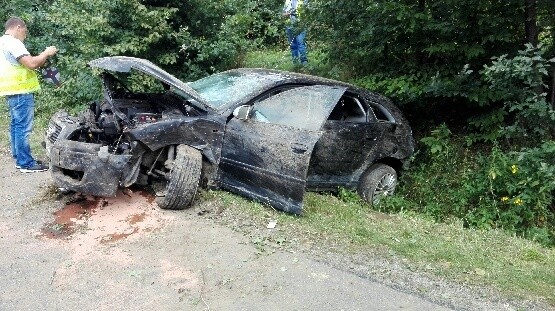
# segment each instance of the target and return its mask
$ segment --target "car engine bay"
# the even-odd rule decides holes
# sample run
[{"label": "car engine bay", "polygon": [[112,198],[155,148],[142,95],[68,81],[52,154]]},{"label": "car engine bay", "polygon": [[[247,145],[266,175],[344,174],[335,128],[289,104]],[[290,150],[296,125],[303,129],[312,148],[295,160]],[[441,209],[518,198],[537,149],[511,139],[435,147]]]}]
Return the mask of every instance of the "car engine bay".
[{"label": "car engine bay", "polygon": [[[200,116],[207,113],[192,105],[189,101],[165,86],[163,92],[151,93],[133,92],[116,77],[108,73],[102,73],[104,101],[100,102],[92,102],[87,109],[79,114],[73,121],[81,125],[66,139],[82,142],[100,144],[109,146],[109,153],[120,154],[125,153],[130,147],[125,135],[126,131],[132,129],[161,121],[175,118],[192,117]],[[67,115],[66,118],[73,119]]]}]

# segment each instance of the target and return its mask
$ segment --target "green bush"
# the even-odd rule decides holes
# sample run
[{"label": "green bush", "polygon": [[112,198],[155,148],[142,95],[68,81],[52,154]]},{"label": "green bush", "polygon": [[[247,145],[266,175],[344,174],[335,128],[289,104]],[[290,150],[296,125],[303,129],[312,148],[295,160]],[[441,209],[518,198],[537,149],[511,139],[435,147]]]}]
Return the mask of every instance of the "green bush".
[{"label": "green bush", "polygon": [[453,217],[463,218],[470,199],[470,195],[466,186],[475,170],[476,165],[473,161],[474,153],[465,147],[461,139],[452,136],[449,129],[444,125],[442,125],[431,131],[431,135],[420,140],[422,144],[412,161],[411,168],[402,174],[397,193],[394,199],[385,200],[384,204],[380,204],[377,208],[388,212],[410,211],[427,215],[438,221],[445,221]]},{"label": "green bush", "polygon": [[496,227],[500,227],[517,233],[523,236],[545,243],[555,243],[555,141],[549,141],[536,148],[529,148],[516,152],[504,153],[497,145],[489,155],[478,160],[482,169],[474,178],[474,183],[486,186],[481,192],[475,191],[476,202],[482,200],[479,211],[469,212],[467,219],[475,225],[483,221],[477,215],[488,215],[488,221],[494,223]]},{"label": "green bush", "polygon": [[489,150],[466,146],[464,138],[455,137],[444,124],[430,132],[430,136],[421,139],[421,147],[416,155],[410,170],[403,175],[396,195],[381,202],[375,209],[387,212],[414,212],[429,216],[438,221],[449,221],[454,218],[461,219],[467,227],[485,229],[500,228],[546,245],[555,245],[555,141],[548,141],[535,148],[528,148],[511,152],[503,151],[497,144]]},{"label": "green bush", "polygon": [[517,56],[510,58],[505,55],[495,57],[492,64],[484,67],[482,73],[489,89],[499,95],[496,100],[503,103],[503,107],[500,113],[484,120],[486,126],[481,122],[474,122],[474,124],[482,127],[480,132],[486,135],[490,132],[497,133],[499,137],[521,146],[537,146],[539,142],[553,138],[555,131],[555,111],[547,100],[546,85],[544,81],[547,77],[551,62],[543,57],[544,52],[541,45],[537,47],[527,44],[524,50],[518,52]]},{"label": "green bush", "polygon": [[214,72],[241,65],[246,50],[259,49],[262,44],[275,44],[284,38],[282,26],[283,21],[280,14],[283,1],[227,0],[208,1],[192,0],[188,1],[130,0],[56,0],[44,2],[23,0],[17,4],[0,9],[4,16],[15,15],[21,16],[28,23],[30,34],[25,44],[34,55],[49,45],[57,45],[59,52],[55,60],[64,84],[60,89],[45,88],[39,95],[39,101],[48,104],[38,109],[46,114],[61,108],[68,110],[79,110],[91,100],[100,100],[99,83],[87,68],[87,62],[98,57],[122,55],[148,59],[179,78],[186,80],[192,80]]}]

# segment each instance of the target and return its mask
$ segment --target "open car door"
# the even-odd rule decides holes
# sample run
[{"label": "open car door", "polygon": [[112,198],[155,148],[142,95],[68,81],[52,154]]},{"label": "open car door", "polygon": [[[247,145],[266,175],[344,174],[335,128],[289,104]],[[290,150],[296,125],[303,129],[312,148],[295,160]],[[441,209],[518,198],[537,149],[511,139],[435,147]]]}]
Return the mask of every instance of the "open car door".
[{"label": "open car door", "polygon": [[319,85],[294,88],[254,104],[246,120],[234,118],[227,124],[221,159],[219,180],[222,187],[245,196],[268,204],[278,209],[297,214],[302,213],[307,171],[314,146],[322,134],[321,130],[322,126],[345,91],[346,87],[323,86]]}]

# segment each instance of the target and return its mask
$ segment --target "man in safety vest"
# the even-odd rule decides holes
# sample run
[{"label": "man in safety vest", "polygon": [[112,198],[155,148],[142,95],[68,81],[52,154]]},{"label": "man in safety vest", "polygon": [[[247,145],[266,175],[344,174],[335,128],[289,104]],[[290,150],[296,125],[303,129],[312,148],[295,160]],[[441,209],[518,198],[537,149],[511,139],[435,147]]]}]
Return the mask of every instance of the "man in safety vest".
[{"label": "man in safety vest", "polygon": [[306,31],[299,26],[298,21],[303,9],[307,5],[308,1],[306,0],[286,0],[283,9],[283,16],[289,18],[288,25],[286,28],[286,33],[290,47],[293,61],[294,64],[299,64],[306,65],[308,61],[305,41]]},{"label": "man in safety vest", "polygon": [[57,54],[57,48],[53,46],[47,47],[43,52],[36,56],[30,55],[23,42],[27,36],[27,28],[25,22],[17,17],[11,17],[5,24],[5,33],[0,39],[0,96],[5,96],[9,107],[11,120],[10,125],[10,138],[12,155],[16,162],[16,167],[22,172],[38,172],[48,170],[47,166],[35,160],[32,156],[29,141],[29,136],[32,130],[34,114],[34,92],[40,89],[38,79],[34,70],[43,65],[49,57]]}]

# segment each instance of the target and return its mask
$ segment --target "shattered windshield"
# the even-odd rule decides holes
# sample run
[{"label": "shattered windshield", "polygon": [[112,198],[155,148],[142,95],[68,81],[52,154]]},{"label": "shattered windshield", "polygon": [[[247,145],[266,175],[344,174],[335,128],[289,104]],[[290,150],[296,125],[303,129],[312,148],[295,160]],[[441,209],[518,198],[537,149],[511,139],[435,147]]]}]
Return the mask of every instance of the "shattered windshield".
[{"label": "shattered windshield", "polygon": [[252,115],[252,119],[262,122],[278,124],[298,128],[310,130],[319,130],[328,117],[331,111],[336,105],[346,89],[345,87],[315,86],[307,86],[293,89],[286,91],[254,105]]},{"label": "shattered windshield", "polygon": [[209,102],[212,107],[217,110],[223,110],[230,104],[235,102],[243,98],[251,93],[258,92],[266,88],[277,81],[283,80],[283,76],[276,74],[269,74],[261,75],[252,73],[236,72],[223,72],[223,73],[212,75],[190,83],[188,84],[205,99]]}]

